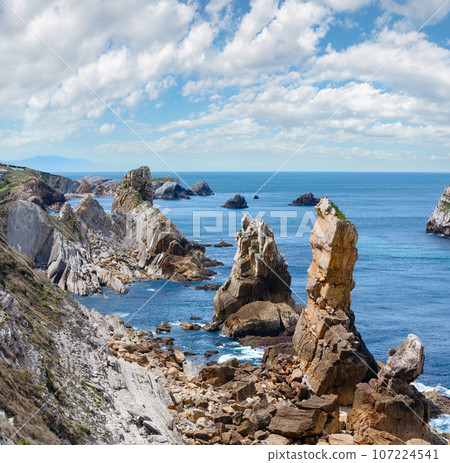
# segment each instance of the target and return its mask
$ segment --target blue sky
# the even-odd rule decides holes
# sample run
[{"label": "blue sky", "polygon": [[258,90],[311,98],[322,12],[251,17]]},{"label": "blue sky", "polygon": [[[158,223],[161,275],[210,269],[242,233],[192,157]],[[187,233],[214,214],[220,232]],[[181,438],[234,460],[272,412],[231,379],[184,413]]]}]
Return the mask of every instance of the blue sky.
[{"label": "blue sky", "polygon": [[[71,170],[83,171],[93,164],[104,171],[122,171],[144,164],[157,171],[244,170],[275,171],[292,157],[283,170],[428,171],[450,171],[450,3],[443,0],[294,0],[256,0],[249,2],[235,0],[189,1],[165,0],[33,0],[9,0],[10,9],[0,5],[0,159],[17,162],[37,156],[56,156],[80,160],[79,165],[68,161]],[[79,75],[74,76],[67,64]]]}]

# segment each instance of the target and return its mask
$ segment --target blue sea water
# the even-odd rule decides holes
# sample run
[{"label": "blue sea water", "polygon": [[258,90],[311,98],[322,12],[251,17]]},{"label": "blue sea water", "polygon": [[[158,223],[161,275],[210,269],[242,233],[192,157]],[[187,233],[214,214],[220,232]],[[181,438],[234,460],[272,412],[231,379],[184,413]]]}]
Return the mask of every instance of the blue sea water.
[{"label": "blue sea water", "polygon": [[[253,200],[253,194],[270,177],[270,173],[235,173],[187,172],[180,175],[189,184],[204,178],[217,195],[206,197],[193,197],[189,200],[158,200],[154,201],[188,238],[212,245],[221,239],[233,243],[235,230],[239,228],[242,211],[219,208],[233,194],[242,193],[250,206],[242,212],[255,216],[259,213],[274,231],[277,243],[287,259],[292,277],[293,298],[301,305],[307,300],[305,289],[311,257],[309,234],[314,218],[314,208],[287,206],[300,194],[310,191],[317,197],[327,194],[356,225],[359,235],[359,256],[354,273],[356,286],[352,293],[352,308],[356,315],[356,324],[366,344],[376,358],[385,362],[388,350],[399,345],[409,333],[417,334],[425,345],[425,371],[418,381],[427,386],[440,386],[445,390],[450,390],[449,328],[450,239],[425,234],[426,223],[450,179],[450,174],[412,173],[326,173],[322,172],[280,173],[259,193],[260,200]],[[105,289],[105,296],[79,297],[82,303],[103,313],[117,313],[136,328],[153,330],[163,319],[174,326],[170,334],[180,349],[198,353],[197,360],[202,360],[205,350],[216,349],[220,352],[211,359],[221,361],[232,356],[257,362],[262,356],[262,351],[245,348],[220,334],[201,331],[189,332],[181,330],[179,324],[193,316],[202,317],[204,324],[212,318],[214,292],[195,290],[195,285],[158,280],[133,283],[127,295],[122,296]],[[218,272],[211,283],[222,283],[229,276],[236,246],[229,248],[207,248],[207,255],[223,262],[225,266],[213,268]],[[112,198],[99,198],[105,210],[110,211]],[[124,174],[116,173],[108,175],[118,179]],[[283,220],[287,225],[287,234],[283,228]],[[74,178],[82,175],[65,174]],[[155,176],[169,174],[154,172]]]}]

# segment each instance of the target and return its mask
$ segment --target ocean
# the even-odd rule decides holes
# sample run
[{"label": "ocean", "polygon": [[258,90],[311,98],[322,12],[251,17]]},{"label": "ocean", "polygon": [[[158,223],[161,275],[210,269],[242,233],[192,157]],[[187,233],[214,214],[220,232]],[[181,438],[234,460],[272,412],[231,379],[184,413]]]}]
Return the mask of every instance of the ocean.
[{"label": "ocean", "polygon": [[[425,234],[426,223],[450,180],[450,175],[438,173],[359,173],[295,172],[279,173],[258,194],[261,199],[253,200],[253,195],[272,174],[261,172],[222,173],[206,172],[187,172],[179,174],[189,185],[204,178],[216,194],[208,197],[193,197],[189,200],[155,200],[155,206],[160,208],[188,238],[206,244],[213,244],[222,239],[235,245],[234,236],[243,214],[262,217],[274,231],[277,244],[286,257],[292,277],[293,297],[299,305],[306,302],[307,271],[312,257],[308,236],[314,220],[314,208],[287,206],[300,194],[310,191],[317,197],[328,196],[355,224],[359,234],[358,248],[359,256],[354,272],[355,288],[352,293],[352,308],[356,316],[356,324],[367,346],[376,358],[385,363],[388,350],[396,347],[412,332],[424,342],[426,358],[424,373],[419,379],[419,388],[440,387],[445,394],[450,394],[449,321],[450,239]],[[121,296],[106,288],[104,297],[98,295],[78,298],[87,308],[95,308],[102,313],[117,313],[139,330],[152,330],[164,320],[174,327],[169,335],[175,338],[175,345],[184,351],[199,353],[194,357],[197,362],[205,361],[203,354],[206,350],[218,350],[211,360],[223,361],[234,356],[256,363],[261,360],[263,351],[242,346],[221,334],[201,331],[183,331],[179,325],[191,317],[202,317],[202,325],[212,319],[214,292],[195,289],[196,283],[180,283],[157,280],[132,283],[129,294]],[[210,282],[220,284],[229,276],[236,247],[227,248],[207,247],[207,256],[221,260],[225,266],[213,268],[219,273]],[[235,193],[243,194],[250,207],[244,210],[230,210],[219,207]],[[111,209],[112,198],[98,198],[107,212]],[[121,179],[123,173],[104,173],[99,174]],[[73,179],[87,174],[64,173]],[[170,175],[170,172],[154,172],[153,176]]]}]

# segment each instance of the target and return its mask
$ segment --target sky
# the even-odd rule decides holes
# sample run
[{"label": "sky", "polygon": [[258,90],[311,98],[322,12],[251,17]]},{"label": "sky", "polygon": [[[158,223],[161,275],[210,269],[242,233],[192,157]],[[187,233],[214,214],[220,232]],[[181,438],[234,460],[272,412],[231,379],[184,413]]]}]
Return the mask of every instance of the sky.
[{"label": "sky", "polygon": [[37,156],[56,156],[68,170],[81,171],[91,170],[122,171],[146,164],[156,171],[276,171],[282,167],[287,171],[450,171],[450,0],[254,0],[249,2],[238,0],[0,0],[0,160],[18,163]]}]

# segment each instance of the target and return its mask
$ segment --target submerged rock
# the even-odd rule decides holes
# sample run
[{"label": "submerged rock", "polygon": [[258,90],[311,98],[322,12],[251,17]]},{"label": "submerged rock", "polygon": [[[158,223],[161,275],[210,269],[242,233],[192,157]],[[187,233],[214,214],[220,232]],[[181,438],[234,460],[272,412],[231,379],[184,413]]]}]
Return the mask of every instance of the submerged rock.
[{"label": "submerged rock", "polygon": [[248,208],[247,202],[243,196],[239,194],[235,194],[232,198],[228,199],[224,205],[221,207],[235,209]]},{"label": "submerged rock", "polygon": [[316,207],[317,219],[310,238],[313,255],[313,260],[308,272],[307,292],[309,297],[308,304],[302,312],[293,337],[293,344],[300,358],[301,367],[308,379],[309,384],[316,394],[321,395],[326,393],[337,394],[341,404],[347,405],[352,404],[356,385],[375,376],[378,369],[375,361],[365,345],[354,324],[354,314],[350,308],[351,301],[350,292],[354,287],[353,268],[358,256],[356,245],[358,235],[355,227],[334,204],[324,197]]},{"label": "submerged rock", "polygon": [[320,199],[314,197],[314,195],[310,192],[303,194],[296,199],[291,203],[288,205],[295,206],[309,206],[316,205],[319,203]]},{"label": "submerged rock", "polygon": [[290,287],[291,279],[286,261],[275,242],[273,233],[264,221],[255,219],[251,220],[247,216],[242,219],[242,229],[237,235],[237,249],[235,260],[230,276],[217,292],[214,299],[214,313],[213,320],[222,324],[229,316],[235,313],[246,304],[257,301],[267,301],[275,303],[285,303],[292,304],[291,291]]},{"label": "submerged rock", "polygon": [[201,196],[214,195],[214,193],[209,186],[205,180],[200,180],[194,184],[188,192],[187,194],[192,195]]},{"label": "submerged rock", "polygon": [[445,237],[450,237],[450,186],[448,186],[444,192],[435,210],[429,219],[427,223],[426,232],[433,234],[442,235]]}]

